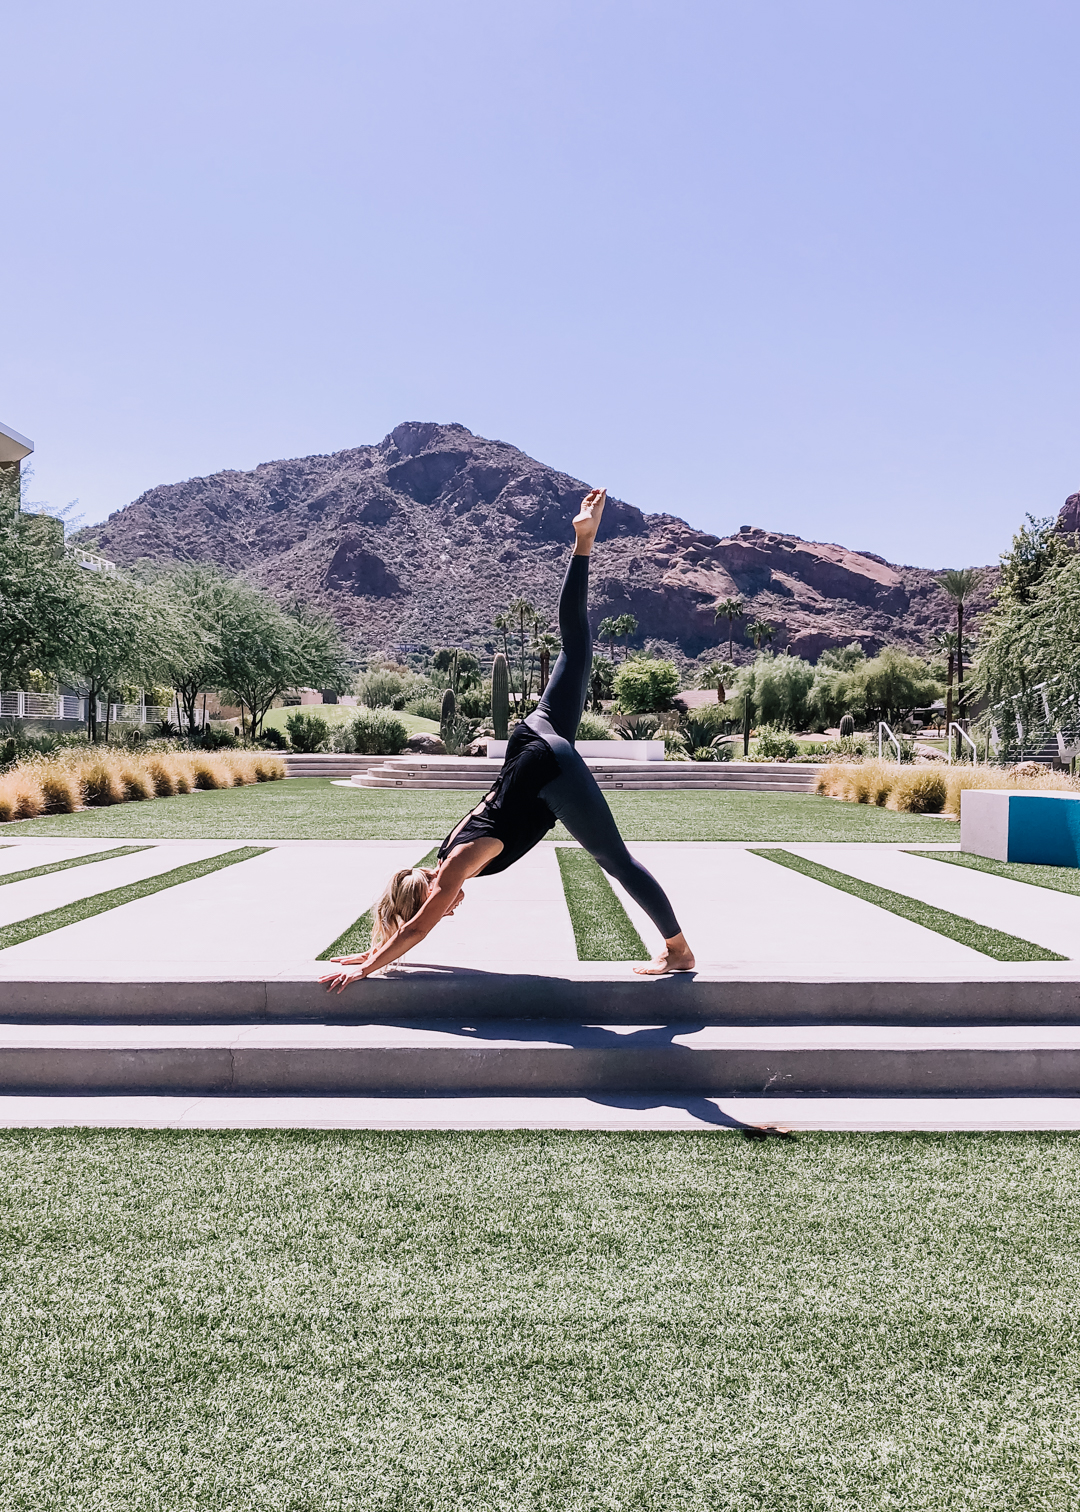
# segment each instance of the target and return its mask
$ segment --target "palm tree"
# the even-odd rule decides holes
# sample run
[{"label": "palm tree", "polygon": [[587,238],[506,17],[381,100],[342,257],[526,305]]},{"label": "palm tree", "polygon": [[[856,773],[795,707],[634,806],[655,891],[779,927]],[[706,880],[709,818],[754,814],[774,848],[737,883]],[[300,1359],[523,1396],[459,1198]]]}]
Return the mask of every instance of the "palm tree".
[{"label": "palm tree", "polygon": [[635,634],[638,628],[638,622],[635,616],[629,613],[618,616],[614,622],[615,634],[626,641],[624,648],[624,660],[628,657],[628,642],[630,637]]},{"label": "palm tree", "polygon": [[957,690],[957,716],[961,715],[964,696],[963,685],[963,623],[965,602],[972,596],[982,581],[983,573],[980,569],[967,568],[947,571],[937,580],[940,586],[956,607],[957,619],[956,642]]},{"label": "palm tree", "polygon": [[[526,658],[528,646],[528,638],[526,632],[526,622],[535,621],[537,614],[535,606],[526,597],[518,596],[508,605],[507,614],[511,624],[517,624],[520,637],[520,694],[523,705],[527,698]],[[527,680],[531,683],[531,677]]]},{"label": "palm tree", "polygon": [[508,643],[508,633],[512,627],[509,613],[500,613],[493,618],[493,628],[502,637],[504,654],[509,667],[510,659]]},{"label": "palm tree", "polygon": [[547,629],[541,629],[538,620],[536,624],[535,646],[539,656],[540,663],[539,692],[543,693],[547,685],[550,674],[550,666],[552,654],[557,655],[562,646],[559,637]]},{"label": "palm tree", "polygon": [[747,627],[747,633],[754,642],[755,649],[759,651],[763,642],[771,642],[775,633],[775,628],[769,621],[758,620]]},{"label": "palm tree", "polygon": [[718,702],[722,703],[726,701],[726,685],[735,673],[736,669],[732,663],[714,660],[701,670],[697,682],[702,689],[716,687]]},{"label": "palm tree", "polygon": [[602,641],[607,640],[609,644],[609,659],[614,661],[614,643],[620,632],[617,627],[620,621],[610,616],[600,621],[597,630],[597,638]]},{"label": "palm tree", "polygon": [[955,661],[957,646],[957,633],[951,630],[937,633],[933,638],[934,643],[942,653],[947,655],[946,732],[952,723],[953,705],[953,681]]},{"label": "palm tree", "polygon": [[714,623],[723,618],[727,618],[729,626],[729,663],[733,657],[732,645],[733,641],[733,620],[737,617],[742,617],[745,611],[743,601],[730,597],[717,603],[714,610]]}]

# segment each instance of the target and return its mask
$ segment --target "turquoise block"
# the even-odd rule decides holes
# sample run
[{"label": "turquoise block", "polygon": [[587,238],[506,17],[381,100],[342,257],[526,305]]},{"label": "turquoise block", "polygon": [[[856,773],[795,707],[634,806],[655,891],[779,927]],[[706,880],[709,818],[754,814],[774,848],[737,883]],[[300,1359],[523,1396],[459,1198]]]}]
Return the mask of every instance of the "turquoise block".
[{"label": "turquoise block", "polygon": [[1008,834],[1008,860],[1012,862],[1080,868],[1080,797],[1061,797],[1030,793],[1009,795]]}]

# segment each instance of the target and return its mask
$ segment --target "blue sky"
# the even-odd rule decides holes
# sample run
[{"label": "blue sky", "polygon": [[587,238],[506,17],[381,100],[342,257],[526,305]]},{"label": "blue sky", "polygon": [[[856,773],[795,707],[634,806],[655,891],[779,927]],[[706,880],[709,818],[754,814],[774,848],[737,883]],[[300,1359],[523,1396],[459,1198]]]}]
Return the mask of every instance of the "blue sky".
[{"label": "blue sky", "polygon": [[5,83],[0,99],[10,228],[4,239],[0,417],[37,442],[35,496],[60,505],[76,495],[93,522],[159,482],[376,441],[402,419],[460,421],[653,510],[723,533],[751,522],[932,567],[994,560],[1026,512],[1051,513],[1080,483],[1077,237],[1080,9],[1069,3],[637,0],[193,1],[181,6],[38,0],[5,8]]}]

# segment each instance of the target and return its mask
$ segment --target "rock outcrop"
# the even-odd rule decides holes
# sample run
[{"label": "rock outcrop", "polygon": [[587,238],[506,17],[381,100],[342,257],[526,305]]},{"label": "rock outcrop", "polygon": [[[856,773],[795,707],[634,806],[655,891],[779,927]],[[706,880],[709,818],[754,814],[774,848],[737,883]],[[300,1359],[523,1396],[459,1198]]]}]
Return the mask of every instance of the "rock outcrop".
[{"label": "rock outcrop", "polygon": [[[587,484],[536,461],[508,444],[477,437],[460,424],[405,423],[375,445],[158,486],[81,536],[117,562],[204,560],[245,575],[285,602],[300,598],[335,615],[350,642],[373,651],[450,644],[494,647],[491,619],[518,593],[527,596],[552,616],[565,563],[569,521]],[[952,611],[931,570],[891,565],[876,555],[747,526],[726,538],[704,533],[673,515],[650,514],[614,497],[608,504],[601,544],[594,558],[592,602],[596,618],[630,612],[640,621],[638,639],[669,641],[691,657],[727,644],[727,624],[713,622],[717,599],[742,598],[747,615],[735,623],[736,660],[749,656],[744,627],[755,618],[768,619],[777,629],[772,646],[812,658],[823,649],[859,639],[869,653],[888,642],[923,649],[933,631],[951,624]]]}]

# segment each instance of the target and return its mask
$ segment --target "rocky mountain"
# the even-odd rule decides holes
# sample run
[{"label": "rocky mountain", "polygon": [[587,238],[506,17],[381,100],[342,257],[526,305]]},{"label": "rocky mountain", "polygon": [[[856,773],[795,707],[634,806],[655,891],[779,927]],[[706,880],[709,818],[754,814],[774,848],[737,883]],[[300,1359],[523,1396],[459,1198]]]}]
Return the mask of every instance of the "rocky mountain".
[{"label": "rocky mountain", "polygon": [[[507,443],[480,438],[461,425],[408,422],[377,444],[156,487],[80,536],[120,564],[211,561],[266,588],[282,602],[298,598],[333,614],[351,643],[371,651],[443,645],[493,646],[491,618],[521,593],[553,615],[567,552],[570,519],[588,484],[538,462]],[[923,650],[933,632],[952,623],[952,610],[929,569],[891,565],[880,556],[745,525],[728,537],[706,534],[671,514],[649,514],[612,497],[594,559],[592,603],[596,618],[630,612],[639,620],[638,642],[656,638],[693,657],[727,643],[727,623],[714,624],[713,607],[722,597],[742,598],[747,616],[735,624],[736,660],[752,655],[744,629],[756,617],[777,627],[773,645],[812,659],[823,649],[859,639],[869,653],[889,642]]]}]

